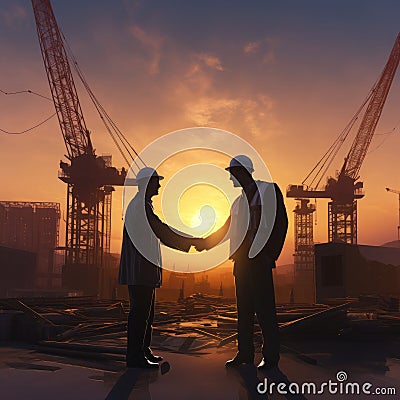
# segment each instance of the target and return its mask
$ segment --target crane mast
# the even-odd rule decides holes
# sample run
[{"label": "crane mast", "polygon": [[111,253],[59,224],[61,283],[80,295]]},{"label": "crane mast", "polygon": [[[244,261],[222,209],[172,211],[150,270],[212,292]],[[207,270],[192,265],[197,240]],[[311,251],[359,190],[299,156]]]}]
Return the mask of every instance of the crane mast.
[{"label": "crane mast", "polygon": [[[111,195],[114,190],[113,186],[123,186],[126,175],[125,170],[119,171],[111,165],[111,156],[96,156],[88,129],[87,129],[62,38],[49,0],[32,0],[33,7],[40,47],[49,84],[61,131],[67,150],[67,158],[69,162],[60,161],[59,179],[67,183],[66,252],[63,274],[63,284],[74,289],[83,289],[87,291],[87,287],[77,287],[79,282],[85,281],[84,276],[85,270],[88,274],[88,280],[96,280],[95,276],[96,272],[101,276],[101,271],[104,266],[104,253],[110,253],[111,215]],[[94,294],[98,293],[98,282],[94,282],[94,286],[88,291]]]}]

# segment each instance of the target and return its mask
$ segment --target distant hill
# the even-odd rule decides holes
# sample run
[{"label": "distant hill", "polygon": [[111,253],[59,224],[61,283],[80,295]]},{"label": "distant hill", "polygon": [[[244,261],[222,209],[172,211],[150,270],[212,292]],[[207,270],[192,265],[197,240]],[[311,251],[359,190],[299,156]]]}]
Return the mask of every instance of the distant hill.
[{"label": "distant hill", "polygon": [[400,248],[400,242],[399,240],[395,240],[395,241],[388,242],[384,244],[380,245],[383,247],[389,247]]},{"label": "distant hill", "polygon": [[276,273],[281,274],[292,274],[294,270],[294,264],[286,264],[282,265],[277,265],[276,268]]}]

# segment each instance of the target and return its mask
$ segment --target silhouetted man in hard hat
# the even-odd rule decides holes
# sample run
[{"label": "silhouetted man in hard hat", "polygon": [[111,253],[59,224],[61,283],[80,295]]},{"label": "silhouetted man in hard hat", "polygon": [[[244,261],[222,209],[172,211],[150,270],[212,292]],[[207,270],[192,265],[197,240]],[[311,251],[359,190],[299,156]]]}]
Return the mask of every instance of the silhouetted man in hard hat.
[{"label": "silhouetted man in hard hat", "polygon": [[277,184],[254,180],[252,176],[254,170],[252,160],[243,154],[233,158],[226,170],[230,172],[230,177],[235,187],[242,187],[242,193],[232,205],[230,216],[222,227],[216,232],[196,244],[196,250],[210,249],[222,241],[229,239],[231,249],[230,256],[234,263],[234,270],[238,318],[238,352],[234,358],[226,362],[226,367],[236,367],[242,364],[250,364],[254,362],[254,345],[253,341],[254,321],[255,313],[262,332],[264,341],[262,351],[263,358],[257,368],[262,369],[269,369],[278,365],[279,359],[279,341],[272,271],[281,252],[286,235],[288,223],[287,216],[282,194]]},{"label": "silhouetted man in hard hat", "polygon": [[119,274],[119,283],[128,285],[130,301],[130,310],[128,318],[127,347],[126,363],[128,367],[151,368],[158,368],[158,362],[162,361],[162,357],[153,354],[150,347],[154,314],[155,288],[160,287],[162,279],[160,241],[167,246],[188,252],[192,243],[187,235],[172,229],[160,220],[153,210],[152,197],[158,194],[160,186],[159,181],[163,179],[153,168],[145,167],[138,172],[136,179],[138,186],[138,192],[128,205],[125,216]]}]

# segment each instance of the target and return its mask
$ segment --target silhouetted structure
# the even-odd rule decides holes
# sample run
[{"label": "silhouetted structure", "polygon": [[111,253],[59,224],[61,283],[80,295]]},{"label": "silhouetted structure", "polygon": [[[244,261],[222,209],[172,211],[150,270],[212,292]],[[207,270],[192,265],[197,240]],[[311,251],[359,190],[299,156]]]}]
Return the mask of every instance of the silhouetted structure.
[{"label": "silhouetted structure", "polygon": [[[111,156],[97,156],[93,147],[89,131],[86,126],[70,67],[66,49],[49,0],[33,0],[32,4],[34,12],[40,46],[51,93],[66,148],[68,162],[61,161],[59,178],[67,184],[67,214],[65,265],[63,272],[63,286],[68,289],[81,289],[90,294],[98,294],[102,272],[105,266],[104,253],[110,252],[111,215],[111,195],[114,190],[113,185],[123,186],[127,171],[119,171],[111,165]],[[99,111],[102,115],[106,113],[86,84],[92,100],[96,103]],[[79,70],[80,79],[85,80]],[[117,136],[122,140],[123,134]],[[85,288],[86,283],[91,285]]]},{"label": "silhouetted structure", "polygon": [[400,249],[389,247],[370,246],[333,243],[319,244],[315,246],[316,264],[316,300],[318,303],[331,298],[356,297],[363,295],[378,295],[400,297]]},{"label": "silhouetted structure", "polygon": [[[54,270],[54,250],[58,246],[60,213],[60,207],[59,203],[40,202],[30,202],[0,201],[0,245],[6,247],[20,250],[24,250],[36,254],[36,269],[32,286],[38,289],[47,289],[52,288],[53,284]],[[19,279],[27,279],[31,274],[26,275],[22,274]]]},{"label": "silhouetted structure", "polygon": [[194,293],[195,275],[191,273],[187,273],[173,272],[163,271],[163,280],[164,282],[162,288],[175,289],[181,289],[183,281],[185,289],[187,295]]},{"label": "silhouetted structure", "polygon": [[387,187],[386,190],[387,191],[398,195],[399,207],[398,215],[399,221],[397,229],[398,233],[397,240],[400,241],[400,191],[395,189],[392,189]]},{"label": "silhouetted structure", "polygon": [[197,293],[209,294],[211,289],[210,283],[208,279],[208,275],[207,275],[204,273],[201,274],[201,278],[200,280],[195,282],[194,287],[194,291]]},{"label": "silhouetted structure", "polygon": [[182,302],[184,299],[185,298],[184,289],[185,288],[184,281],[182,281],[181,286],[180,292],[178,300],[178,302]]},{"label": "silhouetted structure", "polygon": [[295,291],[291,291],[290,301],[301,303],[314,303],[314,291],[309,289],[314,287],[314,252],[313,229],[313,214],[316,209],[315,204],[309,204],[310,200],[298,198],[296,206],[294,210],[295,240],[294,267],[294,271]]},{"label": "silhouetted structure", "polygon": [[34,253],[29,251],[0,246],[0,272],[1,276],[0,283],[0,297],[15,297],[27,291],[33,292],[35,288],[34,285],[37,272],[37,255]]}]

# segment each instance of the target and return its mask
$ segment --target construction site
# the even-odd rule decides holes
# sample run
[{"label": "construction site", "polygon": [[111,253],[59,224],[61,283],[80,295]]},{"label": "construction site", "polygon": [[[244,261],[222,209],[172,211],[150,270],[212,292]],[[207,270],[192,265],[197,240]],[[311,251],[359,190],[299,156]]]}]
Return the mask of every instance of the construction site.
[{"label": "construction site", "polygon": [[[159,371],[143,371],[125,368],[127,321],[130,306],[127,287],[118,283],[120,254],[112,251],[112,198],[116,188],[126,185],[129,168],[145,166],[139,154],[116,125],[92,91],[59,27],[50,0],[32,0],[33,12],[46,75],[66,153],[59,166],[58,177],[65,186],[66,198],[64,203],[48,201],[20,201],[16,199],[0,199],[0,398],[5,400],[29,398],[34,399],[222,399],[294,398],[305,399],[372,398],[364,393],[345,395],[310,392],[306,394],[261,394],[257,388],[265,379],[276,384],[312,382],[320,386],[344,371],[351,382],[369,382],[389,399],[398,399],[400,392],[400,189],[386,187],[382,190],[399,196],[399,218],[397,239],[380,246],[358,243],[359,213],[365,195],[362,168],[392,85],[400,60],[400,33],[397,38],[382,70],[360,107],[334,142],[301,183],[287,185],[285,200],[287,212],[293,214],[293,225],[289,225],[288,236],[293,237],[293,263],[278,266],[273,272],[282,355],[278,371],[259,372],[255,367],[228,371],[223,368],[224,363],[237,350],[237,315],[234,278],[231,264],[196,273],[177,272],[170,266],[163,273],[163,284],[157,291],[152,347],[165,358]],[[86,125],[74,77],[86,90],[125,164],[115,167],[111,155],[100,155],[95,148],[96,134],[92,135]],[[328,202],[328,215],[324,217],[327,229],[325,242],[315,241],[317,199]],[[262,344],[261,328],[255,324],[256,357],[260,356]],[[332,164],[337,170],[336,177],[328,174]],[[348,150],[346,139],[356,131]],[[346,154],[343,161],[336,156],[341,151]],[[310,159],[317,159],[318,155],[309,154]]]}]

